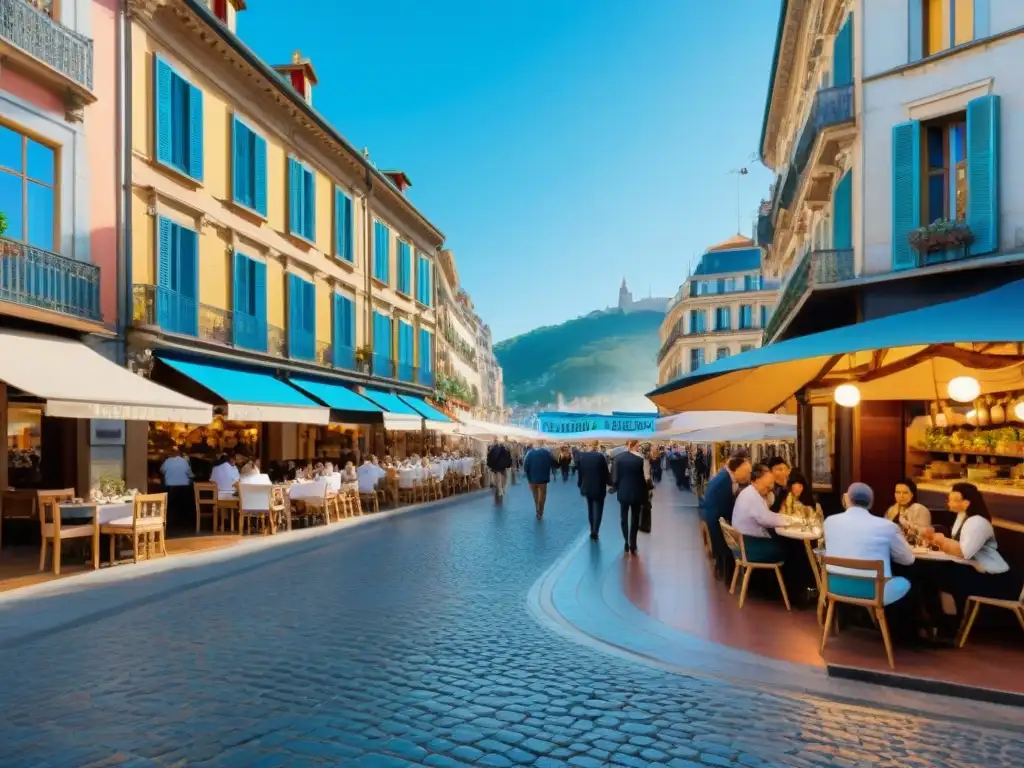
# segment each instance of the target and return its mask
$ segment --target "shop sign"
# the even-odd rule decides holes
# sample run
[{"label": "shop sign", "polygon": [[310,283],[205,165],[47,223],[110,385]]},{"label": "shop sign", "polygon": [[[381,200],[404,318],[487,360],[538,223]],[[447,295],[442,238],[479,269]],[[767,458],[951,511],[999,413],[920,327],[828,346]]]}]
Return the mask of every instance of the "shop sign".
[{"label": "shop sign", "polygon": [[607,416],[587,415],[572,415],[556,416],[539,414],[540,432],[548,434],[576,434],[584,432],[599,431],[630,433],[653,433],[655,429],[656,416],[629,416],[612,414]]},{"label": "shop sign", "polygon": [[92,419],[90,423],[90,446],[120,446],[125,444],[125,432],[126,424],[124,420]]}]

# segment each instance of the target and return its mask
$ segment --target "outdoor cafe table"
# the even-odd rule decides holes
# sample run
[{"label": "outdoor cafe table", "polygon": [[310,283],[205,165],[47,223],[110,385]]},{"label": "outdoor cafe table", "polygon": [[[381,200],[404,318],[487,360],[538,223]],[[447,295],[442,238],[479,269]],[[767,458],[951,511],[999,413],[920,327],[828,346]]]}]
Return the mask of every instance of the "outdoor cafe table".
[{"label": "outdoor cafe table", "polygon": [[805,525],[794,518],[787,517],[787,520],[791,521],[791,525],[774,529],[776,534],[782,537],[803,542],[819,594],[824,592],[824,587],[822,575],[819,571],[817,559],[812,542],[820,540],[823,534],[822,527],[816,524]]},{"label": "outdoor cafe table", "polygon": [[61,522],[91,520],[93,526],[98,532],[99,526],[123,519],[131,520],[134,513],[134,500],[109,503],[85,502],[60,504]]}]

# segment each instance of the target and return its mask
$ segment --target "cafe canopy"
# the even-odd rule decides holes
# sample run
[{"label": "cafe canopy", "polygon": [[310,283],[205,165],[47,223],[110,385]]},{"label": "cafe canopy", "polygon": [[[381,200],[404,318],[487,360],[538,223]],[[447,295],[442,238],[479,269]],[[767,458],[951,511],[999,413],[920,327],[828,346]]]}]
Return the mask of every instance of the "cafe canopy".
[{"label": "cafe canopy", "polygon": [[[827,401],[844,394],[847,406],[862,400],[931,400],[949,397],[965,402],[981,394],[1010,391],[1024,385],[1024,279],[981,294],[768,345],[703,366],[647,394],[656,405],[674,411],[742,410],[769,413],[783,408],[794,394],[804,389],[812,402]],[[848,384],[840,394],[835,390]]]}]

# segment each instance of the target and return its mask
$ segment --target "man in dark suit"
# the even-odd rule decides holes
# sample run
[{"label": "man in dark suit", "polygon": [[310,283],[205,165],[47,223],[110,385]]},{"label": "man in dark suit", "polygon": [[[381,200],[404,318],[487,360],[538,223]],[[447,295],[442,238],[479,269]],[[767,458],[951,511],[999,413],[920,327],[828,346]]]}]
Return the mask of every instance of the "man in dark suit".
[{"label": "man in dark suit", "polygon": [[642,511],[648,496],[648,482],[650,478],[650,469],[648,463],[639,452],[639,441],[632,440],[627,443],[627,450],[615,458],[612,475],[612,484],[620,504],[621,524],[625,545],[625,552],[637,555],[637,539]]},{"label": "man in dark suit", "polygon": [[587,501],[591,540],[597,541],[602,518],[607,489],[611,479],[607,461],[603,454],[598,452],[596,442],[586,451],[578,453],[576,459],[578,471],[577,480],[580,491]]},{"label": "man in dark suit", "polygon": [[707,484],[700,509],[700,516],[703,522],[707,524],[716,563],[716,575],[723,579],[729,569],[730,557],[719,522],[720,517],[731,523],[736,494],[741,486],[749,481],[752,465],[745,453],[741,453],[730,458],[727,463]]}]

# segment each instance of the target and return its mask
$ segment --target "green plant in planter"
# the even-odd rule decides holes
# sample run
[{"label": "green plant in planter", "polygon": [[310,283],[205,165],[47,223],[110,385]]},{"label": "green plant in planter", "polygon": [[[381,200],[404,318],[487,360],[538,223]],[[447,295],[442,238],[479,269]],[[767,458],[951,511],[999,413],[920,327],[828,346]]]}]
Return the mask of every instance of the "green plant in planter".
[{"label": "green plant in planter", "polygon": [[963,221],[947,219],[938,219],[930,224],[916,229],[909,234],[909,244],[920,253],[926,253],[954,248],[961,248],[969,246],[974,240],[974,236],[969,226]]},{"label": "green plant in planter", "polygon": [[0,211],[0,236],[4,235],[7,227],[7,221],[6,216],[3,211]]}]

